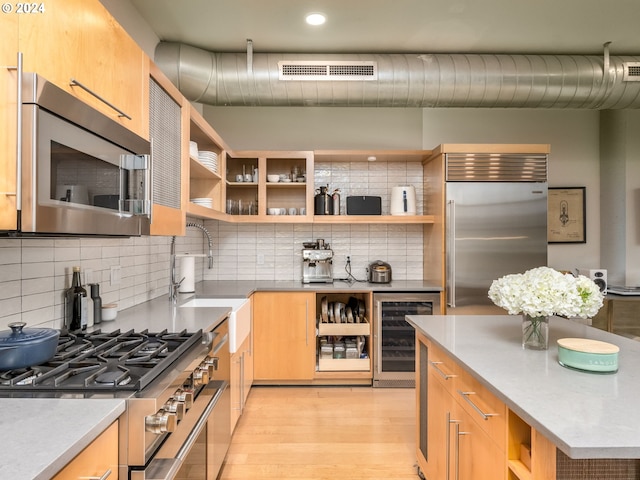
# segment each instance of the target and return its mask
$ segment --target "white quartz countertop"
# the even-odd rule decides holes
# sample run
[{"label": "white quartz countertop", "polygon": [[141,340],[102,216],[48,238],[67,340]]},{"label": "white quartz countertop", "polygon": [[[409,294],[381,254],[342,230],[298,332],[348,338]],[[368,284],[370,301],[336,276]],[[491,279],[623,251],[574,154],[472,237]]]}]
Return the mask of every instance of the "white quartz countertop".
[{"label": "white quartz countertop", "polygon": [[0,434],[2,438],[0,453],[0,479],[29,480],[49,479],[59,471],[89,444],[125,411],[125,401],[121,399],[41,399],[37,398],[23,399],[12,399],[2,398],[0,402],[2,413],[0,417]]},{"label": "white quartz countertop", "polygon": [[[521,317],[502,315],[471,316],[451,315],[447,316],[407,316],[409,322],[452,356],[517,414],[540,432],[571,458],[640,458],[640,342],[606,332],[577,322],[556,317],[550,318],[550,332],[549,351],[524,350],[521,346]],[[558,363],[557,339],[570,337],[597,339],[617,345],[620,349],[618,360],[620,370],[612,374],[595,374],[565,368]]]}]

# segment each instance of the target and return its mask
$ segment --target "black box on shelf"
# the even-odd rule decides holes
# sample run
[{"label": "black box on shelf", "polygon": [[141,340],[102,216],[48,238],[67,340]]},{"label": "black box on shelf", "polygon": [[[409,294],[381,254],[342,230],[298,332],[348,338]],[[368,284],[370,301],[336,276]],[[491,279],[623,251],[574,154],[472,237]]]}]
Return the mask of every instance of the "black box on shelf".
[{"label": "black box on shelf", "polygon": [[346,200],[346,205],[347,215],[381,215],[381,197],[377,196],[348,196]]}]

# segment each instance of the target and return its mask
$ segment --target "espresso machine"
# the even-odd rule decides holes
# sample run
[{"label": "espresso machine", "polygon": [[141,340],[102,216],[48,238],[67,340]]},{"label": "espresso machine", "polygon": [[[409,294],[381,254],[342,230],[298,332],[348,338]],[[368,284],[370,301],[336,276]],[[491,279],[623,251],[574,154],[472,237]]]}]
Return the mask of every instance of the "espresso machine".
[{"label": "espresso machine", "polygon": [[311,283],[333,283],[333,275],[332,264],[333,252],[329,247],[329,245],[324,243],[324,240],[320,239],[315,242],[305,242],[303,245],[302,256],[303,260],[302,273],[302,282],[306,284]]}]

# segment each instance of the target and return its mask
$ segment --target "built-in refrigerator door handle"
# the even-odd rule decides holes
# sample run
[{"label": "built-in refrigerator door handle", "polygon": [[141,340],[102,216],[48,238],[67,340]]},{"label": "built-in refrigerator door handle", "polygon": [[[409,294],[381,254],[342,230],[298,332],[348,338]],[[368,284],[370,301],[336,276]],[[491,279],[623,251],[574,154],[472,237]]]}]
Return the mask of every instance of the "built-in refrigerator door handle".
[{"label": "built-in refrigerator door handle", "polygon": [[455,290],[455,208],[455,203],[453,200],[449,200],[447,204],[447,249],[446,256],[447,260],[446,271],[446,283],[447,307],[455,308],[456,293]]}]

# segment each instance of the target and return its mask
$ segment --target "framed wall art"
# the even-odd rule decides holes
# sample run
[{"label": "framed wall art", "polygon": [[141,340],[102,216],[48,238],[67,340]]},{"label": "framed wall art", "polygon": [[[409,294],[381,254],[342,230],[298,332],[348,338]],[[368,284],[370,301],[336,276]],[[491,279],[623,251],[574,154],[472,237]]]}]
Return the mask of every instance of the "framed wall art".
[{"label": "framed wall art", "polygon": [[586,187],[549,187],[548,192],[548,243],[586,243]]}]

